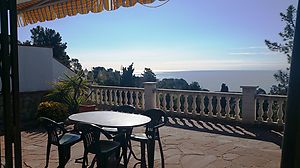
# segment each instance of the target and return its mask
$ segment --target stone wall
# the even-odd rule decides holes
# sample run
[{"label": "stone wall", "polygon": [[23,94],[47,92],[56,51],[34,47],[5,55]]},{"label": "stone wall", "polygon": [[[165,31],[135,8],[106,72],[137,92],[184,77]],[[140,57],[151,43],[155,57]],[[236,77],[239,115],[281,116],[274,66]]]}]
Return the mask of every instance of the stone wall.
[{"label": "stone wall", "polygon": [[[47,91],[39,91],[35,92],[24,92],[20,93],[20,115],[21,127],[25,127],[29,125],[34,124],[36,120],[37,108],[43,97],[43,96],[47,94]],[[3,99],[1,95],[0,98],[0,125],[3,125]]]}]

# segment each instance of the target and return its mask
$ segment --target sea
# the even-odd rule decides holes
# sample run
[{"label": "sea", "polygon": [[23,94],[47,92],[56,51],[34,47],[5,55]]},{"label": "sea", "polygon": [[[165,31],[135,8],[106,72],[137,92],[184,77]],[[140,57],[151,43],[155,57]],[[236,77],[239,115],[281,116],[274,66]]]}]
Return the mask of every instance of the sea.
[{"label": "sea", "polygon": [[270,91],[270,87],[277,84],[277,82],[274,78],[273,74],[277,72],[276,70],[202,70],[198,71],[183,71],[161,72],[156,72],[157,78],[161,80],[164,78],[181,78],[185,79],[189,83],[194,81],[198,82],[201,88],[207,89],[211,91],[220,91],[222,82],[228,85],[229,91],[236,92],[241,92],[240,86],[257,86],[263,89],[268,93]]}]

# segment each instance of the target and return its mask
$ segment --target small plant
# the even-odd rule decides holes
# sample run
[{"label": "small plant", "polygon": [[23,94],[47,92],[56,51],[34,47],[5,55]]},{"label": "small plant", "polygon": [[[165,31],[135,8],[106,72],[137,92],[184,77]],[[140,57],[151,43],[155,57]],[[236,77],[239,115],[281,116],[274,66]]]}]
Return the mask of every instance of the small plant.
[{"label": "small plant", "polygon": [[57,102],[49,101],[44,101],[46,102],[41,102],[38,107],[37,114],[38,117],[45,117],[49,118],[58,122],[65,121],[67,119],[68,115],[68,108],[65,104]]},{"label": "small plant", "polygon": [[65,75],[65,79],[57,82],[53,84],[54,88],[46,97],[47,100],[58,102],[66,104],[68,108],[68,111],[70,114],[79,112],[79,107],[80,105],[85,103],[91,94],[90,92],[89,94],[89,86],[87,80],[84,79],[83,74],[84,73],[79,73],[78,75],[70,76]]}]

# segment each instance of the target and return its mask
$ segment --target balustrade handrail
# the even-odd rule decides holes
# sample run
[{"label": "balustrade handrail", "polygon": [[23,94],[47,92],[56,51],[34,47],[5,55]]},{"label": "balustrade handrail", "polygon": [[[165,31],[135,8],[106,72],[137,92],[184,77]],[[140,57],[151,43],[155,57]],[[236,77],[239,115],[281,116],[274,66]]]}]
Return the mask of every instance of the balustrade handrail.
[{"label": "balustrade handrail", "polygon": [[114,86],[110,86],[96,85],[91,85],[91,88],[99,88],[112,89],[127,90],[140,91],[144,91],[144,88],[132,87],[126,87]]},{"label": "balustrade handrail", "polygon": [[288,97],[285,95],[271,95],[263,94],[260,94],[256,95],[256,98],[266,98],[271,99],[269,98],[273,99],[271,98],[278,99],[285,99]]},{"label": "balustrade handrail", "polygon": [[158,92],[165,93],[176,93],[191,94],[195,94],[199,95],[197,94],[210,95],[216,95],[220,96],[218,95],[231,96],[238,97],[242,96],[242,93],[230,92],[214,92],[204,91],[186,90],[164,89],[157,89]]}]

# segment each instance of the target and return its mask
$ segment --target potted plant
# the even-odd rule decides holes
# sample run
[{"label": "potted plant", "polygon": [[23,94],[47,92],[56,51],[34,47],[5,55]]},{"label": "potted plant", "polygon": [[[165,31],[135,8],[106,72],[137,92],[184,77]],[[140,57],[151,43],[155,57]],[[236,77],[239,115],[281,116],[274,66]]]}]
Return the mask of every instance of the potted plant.
[{"label": "potted plant", "polygon": [[89,85],[87,81],[84,77],[83,73],[79,73],[78,75],[71,76],[65,75],[65,79],[62,80],[57,82],[53,83],[53,89],[47,96],[46,94],[46,99],[53,101],[60,102],[65,104],[68,106],[68,110],[70,114],[80,112],[80,109],[84,111],[86,111],[87,110],[83,108],[85,107],[89,107],[88,111],[96,110],[95,109],[96,105],[83,105],[85,104],[92,93],[89,88]]}]

